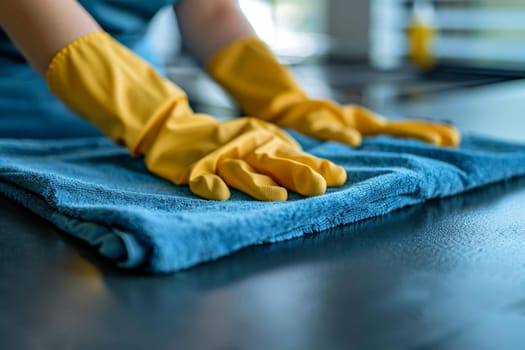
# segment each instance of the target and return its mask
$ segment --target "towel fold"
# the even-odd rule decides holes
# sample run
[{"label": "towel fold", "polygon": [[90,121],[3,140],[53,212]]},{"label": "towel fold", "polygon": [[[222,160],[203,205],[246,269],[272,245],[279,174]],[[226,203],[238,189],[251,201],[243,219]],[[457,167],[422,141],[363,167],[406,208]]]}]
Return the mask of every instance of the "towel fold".
[{"label": "towel fold", "polygon": [[51,222],[65,232],[83,240],[123,268],[142,268],[153,273],[172,272],[227,255],[251,245],[281,241],[380,215],[433,198],[455,195],[474,188],[525,174],[525,146],[474,136],[465,135],[460,149],[439,148],[416,141],[382,137],[367,138],[359,149],[332,142],[321,142],[293,134],[307,152],[332,160],[348,171],[348,181],[343,187],[330,188],[324,196],[305,198],[291,192],[287,202],[258,202],[234,190],[231,200],[222,202],[203,200],[192,195],[186,186],[177,186],[148,172],[142,160],[129,157],[126,150],[101,137],[55,140],[26,140],[0,139],[0,192]]}]

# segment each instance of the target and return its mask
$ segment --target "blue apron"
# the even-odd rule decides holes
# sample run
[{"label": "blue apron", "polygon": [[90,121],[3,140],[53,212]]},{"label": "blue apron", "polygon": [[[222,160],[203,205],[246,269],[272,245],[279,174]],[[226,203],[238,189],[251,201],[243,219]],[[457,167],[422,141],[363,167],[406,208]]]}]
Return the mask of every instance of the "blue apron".
[{"label": "blue apron", "polygon": [[[3,32],[0,29],[0,137],[33,138],[49,138],[72,137],[101,135],[99,131],[66,108],[55,96],[51,94],[44,80],[33,70],[16,50]],[[104,29],[125,45],[155,65],[157,61],[148,46],[146,35],[149,23],[154,15],[163,7],[169,4],[173,4],[176,0],[79,0],[85,9],[93,16]]]}]

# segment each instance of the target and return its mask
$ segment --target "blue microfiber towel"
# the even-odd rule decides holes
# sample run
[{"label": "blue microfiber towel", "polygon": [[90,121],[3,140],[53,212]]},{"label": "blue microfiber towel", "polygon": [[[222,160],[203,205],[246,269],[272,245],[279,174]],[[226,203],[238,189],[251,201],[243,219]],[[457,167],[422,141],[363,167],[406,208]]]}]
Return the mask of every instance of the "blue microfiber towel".
[{"label": "blue microfiber towel", "polygon": [[192,195],[186,186],[176,186],[149,173],[141,160],[129,157],[126,150],[101,137],[55,140],[0,140],[0,191],[54,224],[62,230],[85,241],[123,268],[139,267],[153,273],[172,272],[224,256],[251,245],[280,241],[380,215],[433,198],[453,195],[481,186],[525,174],[525,146],[466,135],[459,150],[439,148],[413,140],[397,139],[383,136],[364,139],[362,147],[355,149],[334,142],[321,142],[293,134],[308,152],[331,160],[345,167],[348,173],[348,181],[344,186],[330,189],[322,196],[307,198],[291,193],[287,202],[258,202],[234,190],[231,200],[222,202],[203,200]]}]

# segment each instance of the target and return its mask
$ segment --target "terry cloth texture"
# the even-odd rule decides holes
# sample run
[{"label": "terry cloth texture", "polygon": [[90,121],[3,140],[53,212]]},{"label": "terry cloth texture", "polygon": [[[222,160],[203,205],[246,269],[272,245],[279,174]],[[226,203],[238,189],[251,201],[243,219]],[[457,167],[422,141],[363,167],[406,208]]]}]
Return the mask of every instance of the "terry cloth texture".
[{"label": "terry cloth texture", "polygon": [[432,198],[455,195],[474,188],[525,174],[525,146],[466,135],[459,150],[439,148],[416,141],[382,137],[366,138],[361,148],[355,149],[333,142],[319,142],[294,134],[308,152],[331,160],[345,167],[348,173],[348,181],[344,186],[330,189],[322,196],[307,198],[291,193],[287,202],[258,202],[233,189],[231,200],[222,202],[199,199],[191,194],[188,187],[174,185],[149,173],[141,160],[129,157],[126,150],[101,137],[58,140],[0,140],[0,192],[51,222],[65,232],[83,240],[123,268],[142,268],[152,273],[168,273],[219,258],[251,245],[280,241],[385,214],[403,207],[420,203]]}]

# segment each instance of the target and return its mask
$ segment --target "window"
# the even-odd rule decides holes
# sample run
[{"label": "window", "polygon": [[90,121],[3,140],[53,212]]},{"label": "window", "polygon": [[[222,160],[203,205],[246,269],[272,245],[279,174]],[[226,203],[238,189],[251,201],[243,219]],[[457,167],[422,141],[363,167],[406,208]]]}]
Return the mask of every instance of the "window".
[{"label": "window", "polygon": [[325,28],[326,7],[324,1],[314,0],[240,0],[239,3],[242,10],[259,36],[270,45],[275,52],[282,58],[290,60],[300,60],[324,53],[327,48],[327,41],[324,34]]}]

